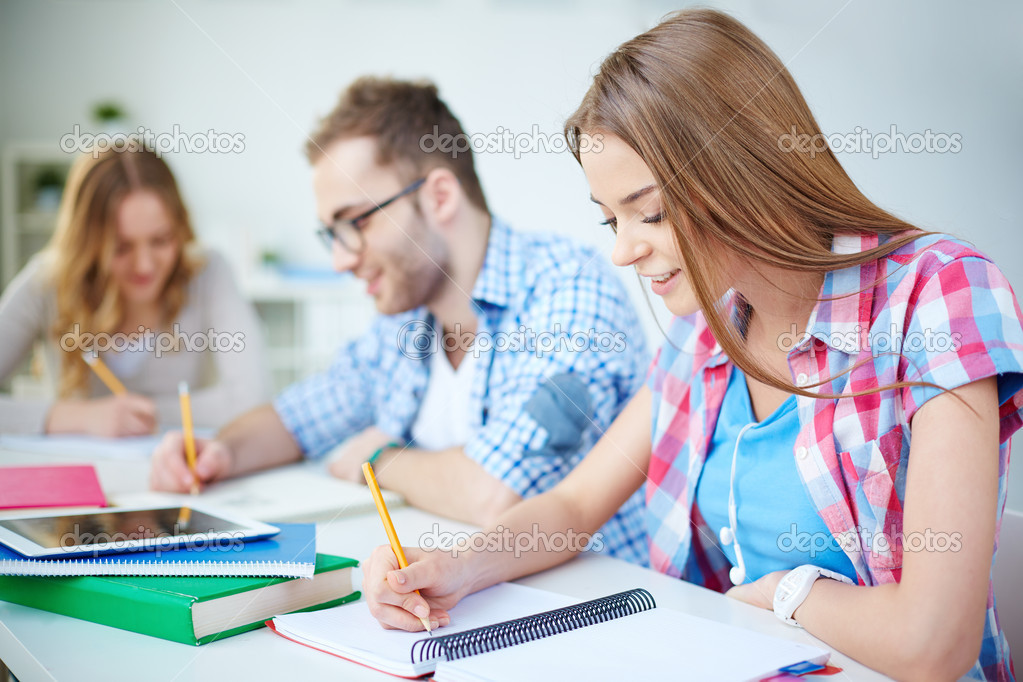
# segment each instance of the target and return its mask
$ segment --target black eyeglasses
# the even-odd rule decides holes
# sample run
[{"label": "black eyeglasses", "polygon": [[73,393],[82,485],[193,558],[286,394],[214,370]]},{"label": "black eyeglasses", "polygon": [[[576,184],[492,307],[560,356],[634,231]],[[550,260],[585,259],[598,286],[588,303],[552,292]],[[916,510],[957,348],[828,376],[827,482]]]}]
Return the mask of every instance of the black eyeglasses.
[{"label": "black eyeglasses", "polygon": [[334,240],[337,240],[348,251],[355,254],[361,253],[365,247],[365,240],[362,230],[367,219],[375,213],[401,198],[415,191],[425,182],[425,178],[420,178],[395,195],[377,204],[372,208],[350,219],[336,219],[332,225],[323,225],[316,233],[328,250],[332,249]]}]

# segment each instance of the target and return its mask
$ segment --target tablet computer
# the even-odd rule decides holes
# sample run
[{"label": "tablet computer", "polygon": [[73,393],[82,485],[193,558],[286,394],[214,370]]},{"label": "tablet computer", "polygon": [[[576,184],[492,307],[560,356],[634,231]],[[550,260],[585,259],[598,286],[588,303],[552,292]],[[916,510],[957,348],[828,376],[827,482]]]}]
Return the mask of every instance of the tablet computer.
[{"label": "tablet computer", "polygon": [[279,528],[226,512],[197,505],[179,506],[133,508],[107,508],[85,513],[33,513],[0,518],[0,543],[26,557],[33,558],[75,558],[122,552],[164,550],[189,545],[209,544],[213,542],[240,542],[270,537],[280,532]]}]

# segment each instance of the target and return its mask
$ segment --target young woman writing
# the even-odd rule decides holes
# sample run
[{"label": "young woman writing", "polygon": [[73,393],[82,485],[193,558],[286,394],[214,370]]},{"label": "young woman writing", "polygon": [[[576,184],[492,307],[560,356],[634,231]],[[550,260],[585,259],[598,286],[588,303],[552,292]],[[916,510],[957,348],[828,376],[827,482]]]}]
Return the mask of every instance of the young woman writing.
[{"label": "young woman writing", "polygon": [[[0,299],[0,326],[4,331],[4,343],[0,347],[0,381],[6,381],[41,339],[45,367],[56,399],[26,400],[0,395],[0,432],[44,433],[82,433],[114,437],[152,433],[158,424],[180,424],[178,386],[182,380],[189,383],[197,425],[214,428],[265,399],[268,389],[263,362],[261,332],[253,308],[242,297],[222,256],[199,249],[174,178],[166,163],[152,151],[132,143],[81,156],[72,166],[52,240],[9,284]],[[116,396],[91,372],[82,355],[94,350],[127,390]]]},{"label": "young woman writing", "polygon": [[[1010,437],[1023,421],[1023,328],[1018,304],[1005,277],[991,261],[961,241],[917,229],[875,206],[857,189],[832,153],[785,144],[790,134],[814,141],[821,132],[792,78],[769,48],[740,23],[716,11],[681,11],[608,56],[566,130],[596,201],[617,238],[612,258],[617,265],[636,268],[676,316],[643,388],[576,470],[552,491],[518,504],[497,522],[512,531],[593,532],[645,481],[652,568],[768,609],[870,667],[897,678],[1011,680],[1009,650],[997,622],[990,574],[1004,501]],[[400,571],[388,547],[382,547],[366,562],[366,595],[373,613],[385,626],[419,630],[421,612],[443,627],[450,607],[475,590],[565,562],[572,553],[537,551],[513,559],[512,552],[407,552],[412,565]]]}]

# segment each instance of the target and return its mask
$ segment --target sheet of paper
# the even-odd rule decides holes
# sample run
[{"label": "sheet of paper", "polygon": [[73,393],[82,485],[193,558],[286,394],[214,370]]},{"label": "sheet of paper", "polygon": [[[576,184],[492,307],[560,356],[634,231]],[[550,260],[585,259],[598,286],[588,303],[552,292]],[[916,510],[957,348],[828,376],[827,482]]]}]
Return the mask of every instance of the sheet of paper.
[{"label": "sheet of paper", "polygon": [[105,438],[81,435],[51,436],[5,434],[0,436],[0,448],[19,452],[87,458],[141,460],[146,460],[160,441],[160,435],[119,438]]}]

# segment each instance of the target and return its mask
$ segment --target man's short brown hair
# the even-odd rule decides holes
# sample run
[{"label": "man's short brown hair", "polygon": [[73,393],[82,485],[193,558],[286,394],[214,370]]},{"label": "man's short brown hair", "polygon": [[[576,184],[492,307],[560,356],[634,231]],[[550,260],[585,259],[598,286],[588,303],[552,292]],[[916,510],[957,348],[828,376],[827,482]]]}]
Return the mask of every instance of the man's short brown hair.
[{"label": "man's short brown hair", "polygon": [[306,144],[306,155],[311,163],[318,161],[330,144],[342,139],[367,136],[375,138],[377,145],[377,162],[381,165],[395,164],[399,167],[409,167],[420,177],[436,167],[447,168],[456,176],[470,203],[485,212],[489,212],[480,183],[475,171],[472,153],[461,125],[438,95],[438,88],[430,81],[406,81],[368,76],[357,79],[342,94],[340,100],[331,113],[323,119]]}]

